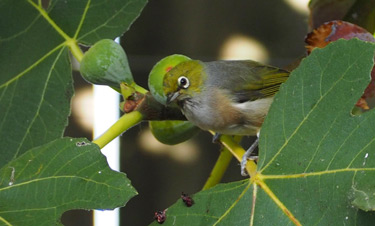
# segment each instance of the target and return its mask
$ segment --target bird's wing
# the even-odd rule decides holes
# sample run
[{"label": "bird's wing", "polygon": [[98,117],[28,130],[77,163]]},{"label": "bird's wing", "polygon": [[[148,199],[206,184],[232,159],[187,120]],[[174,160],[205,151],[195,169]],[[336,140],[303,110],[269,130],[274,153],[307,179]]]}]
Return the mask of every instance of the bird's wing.
[{"label": "bird's wing", "polygon": [[208,84],[224,89],[230,92],[238,102],[245,102],[272,96],[279,90],[280,85],[288,79],[289,72],[272,66],[264,65],[254,61],[246,60],[242,61],[224,61],[208,62],[204,64],[208,73],[216,74],[213,76],[209,76]]}]

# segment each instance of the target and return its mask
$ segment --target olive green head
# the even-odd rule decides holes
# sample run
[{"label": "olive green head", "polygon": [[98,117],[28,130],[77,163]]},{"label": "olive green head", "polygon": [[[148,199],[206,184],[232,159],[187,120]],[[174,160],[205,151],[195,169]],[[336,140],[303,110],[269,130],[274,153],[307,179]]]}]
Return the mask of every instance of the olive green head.
[{"label": "olive green head", "polygon": [[203,63],[199,61],[195,60],[183,62],[173,68],[164,76],[163,85],[163,89],[164,93],[167,97],[167,103],[173,102],[175,100],[180,101],[185,99],[190,98],[196,93],[200,93],[203,86],[203,82],[205,81],[206,77],[204,70]]}]

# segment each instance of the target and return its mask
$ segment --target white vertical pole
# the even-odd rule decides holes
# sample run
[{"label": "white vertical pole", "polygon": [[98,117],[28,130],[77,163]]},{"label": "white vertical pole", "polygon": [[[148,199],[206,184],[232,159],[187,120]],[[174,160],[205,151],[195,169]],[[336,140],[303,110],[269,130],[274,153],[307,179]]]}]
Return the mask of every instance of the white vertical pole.
[{"label": "white vertical pole", "polygon": [[[94,85],[93,91],[94,95],[94,129],[93,134],[94,138],[98,137],[102,134],[113,124],[119,119],[119,94],[111,88],[107,86]],[[94,210],[94,226],[119,226],[119,210],[118,208],[112,211],[110,210]],[[101,151],[106,156],[109,165],[113,170],[120,171],[120,145],[119,138],[117,138],[111,142],[104,147]],[[119,42],[119,38],[115,41]]]}]

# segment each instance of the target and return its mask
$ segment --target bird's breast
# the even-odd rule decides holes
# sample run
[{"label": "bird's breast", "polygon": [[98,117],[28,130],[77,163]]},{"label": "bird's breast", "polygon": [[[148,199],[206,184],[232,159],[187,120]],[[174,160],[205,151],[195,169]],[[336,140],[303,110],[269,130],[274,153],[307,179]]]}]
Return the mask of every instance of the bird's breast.
[{"label": "bird's breast", "polygon": [[257,103],[256,101],[251,101],[254,103],[235,103],[230,96],[221,90],[213,89],[195,97],[185,100],[182,107],[182,110],[188,120],[204,130],[212,130],[219,133],[237,135],[256,135],[263,121],[272,100],[268,101],[268,100]]}]

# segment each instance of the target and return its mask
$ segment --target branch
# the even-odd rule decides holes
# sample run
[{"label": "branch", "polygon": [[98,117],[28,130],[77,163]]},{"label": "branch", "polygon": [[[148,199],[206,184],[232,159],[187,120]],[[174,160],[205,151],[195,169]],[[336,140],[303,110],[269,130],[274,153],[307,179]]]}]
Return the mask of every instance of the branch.
[{"label": "branch", "polygon": [[137,111],[133,111],[133,112],[126,114],[125,114],[116,122],[101,136],[92,142],[98,145],[101,149],[110,142],[118,136],[120,135],[127,130],[142,121],[143,117],[141,113]]},{"label": "branch", "polygon": [[144,93],[134,92],[130,95],[129,95],[123,104],[122,110],[127,113],[134,111],[138,111],[142,113],[143,117],[143,120],[155,121],[172,120],[179,120],[186,121],[187,119],[177,107],[172,107],[166,106],[160,103],[152,96],[150,92]]}]

